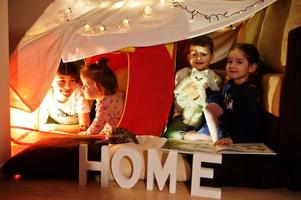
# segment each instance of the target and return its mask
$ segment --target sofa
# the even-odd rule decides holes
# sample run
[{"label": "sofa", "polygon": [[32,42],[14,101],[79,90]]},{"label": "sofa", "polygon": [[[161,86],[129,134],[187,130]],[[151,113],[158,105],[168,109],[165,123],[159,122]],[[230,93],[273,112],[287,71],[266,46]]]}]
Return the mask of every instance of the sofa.
[{"label": "sofa", "polygon": [[301,2],[297,0],[279,0],[266,9],[258,13],[240,26],[236,42],[247,42],[256,45],[260,52],[265,68],[265,72],[262,78],[263,96],[263,107],[264,111],[261,131],[262,141],[276,152],[277,156],[255,155],[223,155],[223,164],[219,165],[205,164],[215,169],[215,178],[212,180],[205,180],[201,183],[205,185],[232,186],[241,186],[262,188],[279,187],[287,187],[291,189],[301,190],[301,151],[297,149],[301,141],[301,118],[298,113],[301,113],[301,107],[299,103],[301,99],[300,85],[301,73],[300,49],[301,45]]}]

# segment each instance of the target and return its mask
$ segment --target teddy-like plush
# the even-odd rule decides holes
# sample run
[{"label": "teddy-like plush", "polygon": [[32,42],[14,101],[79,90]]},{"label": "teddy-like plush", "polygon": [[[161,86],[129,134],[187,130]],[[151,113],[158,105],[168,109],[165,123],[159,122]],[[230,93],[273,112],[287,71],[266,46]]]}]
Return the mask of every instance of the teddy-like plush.
[{"label": "teddy-like plush", "polygon": [[204,70],[200,71],[194,68],[193,68],[190,75],[183,79],[176,87],[174,92],[175,96],[176,105],[181,111],[182,109],[183,122],[188,125],[195,127],[201,126],[201,121],[203,113],[203,108],[207,105],[206,98],[206,94],[205,85],[215,91],[219,90],[218,81],[215,80],[215,72],[209,69]]}]

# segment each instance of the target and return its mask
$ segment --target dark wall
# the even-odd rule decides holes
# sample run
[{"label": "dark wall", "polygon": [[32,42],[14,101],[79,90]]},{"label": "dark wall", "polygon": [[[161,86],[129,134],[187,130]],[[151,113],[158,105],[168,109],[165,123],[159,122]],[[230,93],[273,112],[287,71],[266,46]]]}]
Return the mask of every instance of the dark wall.
[{"label": "dark wall", "polygon": [[24,34],[33,24],[43,12],[52,1],[53,0],[25,0],[27,1],[21,0],[9,0],[8,3],[9,26],[9,46],[10,54],[11,54],[23,36]]},{"label": "dark wall", "polygon": [[283,84],[281,102],[281,117],[279,137],[279,153],[289,173],[290,177],[290,187],[294,189],[301,189],[301,151],[299,148],[301,144],[301,50],[300,52],[301,44],[301,27],[300,27],[290,31],[288,38],[287,66],[286,67],[285,78]]}]

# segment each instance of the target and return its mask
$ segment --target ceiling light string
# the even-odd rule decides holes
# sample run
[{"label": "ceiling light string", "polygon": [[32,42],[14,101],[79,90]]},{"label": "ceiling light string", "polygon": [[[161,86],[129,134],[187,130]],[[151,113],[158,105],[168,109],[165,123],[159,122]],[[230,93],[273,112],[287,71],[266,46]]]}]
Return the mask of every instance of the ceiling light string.
[{"label": "ceiling light string", "polygon": [[241,13],[246,11],[257,6],[258,5],[264,3],[264,0],[259,0],[243,9],[238,11],[236,11],[230,14],[228,14],[229,12],[227,11],[224,13],[223,14],[219,13],[214,14],[216,13],[210,15],[199,12],[197,9],[194,9],[190,10],[187,6],[182,3],[178,1],[173,0],[172,3],[173,7],[178,8],[180,8],[189,13],[191,16],[190,20],[193,21],[195,17],[196,16],[200,16],[204,18],[209,22],[210,22],[214,19],[216,19],[218,22],[220,19],[220,17],[229,18],[233,16],[234,15],[241,14]]}]

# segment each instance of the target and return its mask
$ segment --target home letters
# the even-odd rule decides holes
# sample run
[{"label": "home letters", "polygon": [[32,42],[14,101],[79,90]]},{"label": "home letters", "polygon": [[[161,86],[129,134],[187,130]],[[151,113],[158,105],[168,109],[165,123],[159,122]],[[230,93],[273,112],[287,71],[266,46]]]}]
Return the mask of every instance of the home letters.
[{"label": "home letters", "polygon": [[[111,166],[113,177],[120,187],[129,189],[133,187],[139,179],[143,163],[144,165],[143,159],[138,151],[133,148],[122,148],[115,152],[111,159],[109,155],[109,147],[106,145],[102,146],[101,153],[101,161],[88,161],[88,146],[85,144],[81,144],[79,148],[79,185],[84,187],[87,183],[87,173],[89,170],[101,172],[101,187],[109,187],[109,170]],[[178,152],[174,150],[170,151],[168,154],[164,164],[162,166],[161,160],[158,153],[159,149],[148,149],[147,158],[147,179],[146,190],[153,190],[155,180],[156,178],[159,190],[162,191],[165,184],[169,176],[169,193],[176,193],[176,173]],[[205,162],[221,164],[222,160],[222,156],[220,154],[204,153],[194,152],[193,157],[192,175],[191,184],[191,195],[196,196],[220,199],[221,197],[221,188],[204,187],[200,186],[201,178],[213,178],[213,169],[202,167],[202,162]],[[120,170],[120,162],[125,156],[132,162],[132,172],[131,177],[125,177]]]}]

